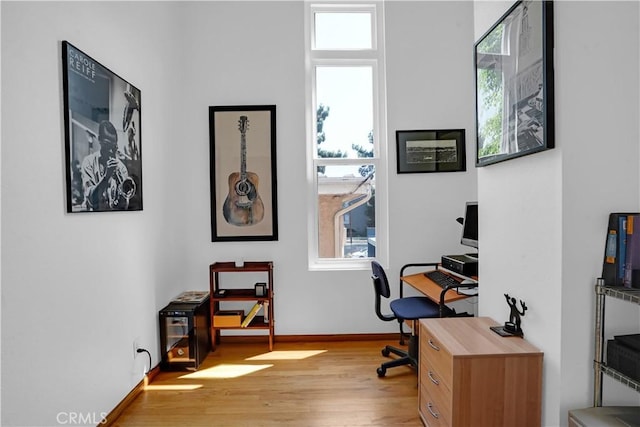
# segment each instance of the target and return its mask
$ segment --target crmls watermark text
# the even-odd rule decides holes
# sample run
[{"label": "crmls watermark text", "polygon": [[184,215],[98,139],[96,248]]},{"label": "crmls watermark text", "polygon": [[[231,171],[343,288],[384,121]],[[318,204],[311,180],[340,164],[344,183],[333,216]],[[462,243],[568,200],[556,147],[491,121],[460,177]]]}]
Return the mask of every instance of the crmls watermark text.
[{"label": "crmls watermark text", "polygon": [[107,412],[94,413],[96,412],[88,412],[86,413],[70,411],[62,411],[57,414],[56,418],[58,425],[92,425],[105,424],[107,421]]}]

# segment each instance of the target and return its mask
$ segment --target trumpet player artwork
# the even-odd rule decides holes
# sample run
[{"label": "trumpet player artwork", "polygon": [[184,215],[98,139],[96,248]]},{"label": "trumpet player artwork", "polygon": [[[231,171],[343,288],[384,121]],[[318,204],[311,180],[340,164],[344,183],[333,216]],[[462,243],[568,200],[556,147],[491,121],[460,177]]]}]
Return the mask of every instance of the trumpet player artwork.
[{"label": "trumpet player artwork", "polygon": [[211,194],[212,241],[273,240],[277,240],[275,137],[275,106],[242,106],[238,107],[210,107]]},{"label": "trumpet player artwork", "polygon": [[65,136],[67,212],[133,211],[142,209],[142,186],[141,117],[141,91],[68,42],[63,40],[62,45]]}]

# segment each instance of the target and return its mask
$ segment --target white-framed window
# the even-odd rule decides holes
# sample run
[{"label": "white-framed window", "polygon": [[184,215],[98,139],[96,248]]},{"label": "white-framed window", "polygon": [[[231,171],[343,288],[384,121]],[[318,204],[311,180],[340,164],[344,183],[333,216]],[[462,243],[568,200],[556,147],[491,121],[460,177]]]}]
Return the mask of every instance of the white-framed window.
[{"label": "white-framed window", "polygon": [[387,140],[385,99],[383,2],[356,2],[348,4],[340,2],[305,2],[307,109],[308,234],[309,268],[315,270],[370,269],[370,259],[375,258],[386,264],[388,253],[387,184]]}]

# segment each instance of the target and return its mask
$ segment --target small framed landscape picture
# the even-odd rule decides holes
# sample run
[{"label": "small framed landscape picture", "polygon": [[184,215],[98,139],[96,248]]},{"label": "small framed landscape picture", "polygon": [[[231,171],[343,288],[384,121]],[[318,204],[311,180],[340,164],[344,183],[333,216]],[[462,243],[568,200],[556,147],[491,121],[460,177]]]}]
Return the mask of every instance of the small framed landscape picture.
[{"label": "small framed landscape picture", "polygon": [[396,131],[397,159],[397,173],[457,172],[458,171],[466,171],[465,129],[442,129],[440,130],[402,130]]}]

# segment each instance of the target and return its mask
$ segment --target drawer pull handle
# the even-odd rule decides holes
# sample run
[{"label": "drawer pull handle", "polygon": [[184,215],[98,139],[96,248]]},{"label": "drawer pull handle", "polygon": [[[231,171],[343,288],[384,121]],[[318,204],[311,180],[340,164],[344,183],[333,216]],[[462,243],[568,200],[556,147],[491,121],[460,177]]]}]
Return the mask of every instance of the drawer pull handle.
[{"label": "drawer pull handle", "polygon": [[437,419],[439,418],[439,414],[432,409],[433,408],[433,404],[430,402],[428,402],[427,407],[427,408],[429,412],[433,417]]},{"label": "drawer pull handle", "polygon": [[439,381],[433,377],[433,375],[431,371],[428,371],[428,376],[431,381],[436,385],[439,385]]},{"label": "drawer pull handle", "polygon": [[428,343],[434,350],[439,351],[440,351],[440,348],[434,344],[432,340],[430,339],[429,338]]}]

